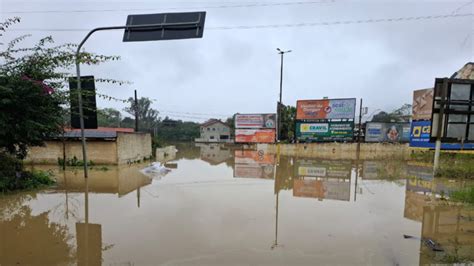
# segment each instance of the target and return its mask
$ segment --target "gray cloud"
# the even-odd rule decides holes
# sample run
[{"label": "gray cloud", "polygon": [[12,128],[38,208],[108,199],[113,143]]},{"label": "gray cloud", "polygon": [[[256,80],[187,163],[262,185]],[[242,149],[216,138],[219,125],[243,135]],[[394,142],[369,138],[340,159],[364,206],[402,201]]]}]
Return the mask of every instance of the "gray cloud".
[{"label": "gray cloud", "polygon": [[[293,49],[292,53],[285,56],[284,103],[294,105],[297,99],[329,97],[362,97],[366,106],[373,110],[380,108],[389,110],[411,101],[413,90],[432,86],[435,77],[449,76],[466,62],[474,60],[473,38],[474,22],[473,17],[341,25],[269,29],[229,30],[210,29],[217,26],[258,25],[312,22],[322,22],[435,15],[456,13],[473,13],[473,4],[467,6],[465,1],[394,1],[390,2],[370,1],[337,1],[333,3],[270,7],[208,9],[204,39],[161,42],[121,43],[122,32],[102,33],[93,36],[85,47],[89,51],[123,56],[122,60],[92,68],[84,67],[84,73],[130,81],[134,83],[120,88],[109,86],[101,87],[102,92],[121,98],[132,96],[134,87],[139,89],[139,95],[157,99],[154,108],[179,112],[210,113],[226,115],[241,112],[273,112],[278,98],[280,59],[274,48]],[[124,23],[128,12],[105,12],[101,13],[78,13],[22,14],[23,22],[18,28],[91,28],[104,25],[119,25]],[[141,2],[80,2],[77,8],[61,2],[44,0],[39,4],[28,1],[22,3],[2,1],[2,10],[39,9],[55,10],[176,6],[184,7],[222,5],[221,1],[201,3]],[[52,34],[58,42],[79,42],[85,32],[33,32],[34,36],[31,41],[47,34]],[[122,108],[123,104],[100,100],[99,105]],[[10,38],[21,32],[11,32],[6,38]]]}]

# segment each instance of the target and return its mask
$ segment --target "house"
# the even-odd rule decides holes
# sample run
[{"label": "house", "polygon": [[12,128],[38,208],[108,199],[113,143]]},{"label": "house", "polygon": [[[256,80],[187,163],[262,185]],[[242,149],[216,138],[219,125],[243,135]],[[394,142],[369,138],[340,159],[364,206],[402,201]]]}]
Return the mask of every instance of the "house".
[{"label": "house", "polygon": [[195,139],[195,142],[203,142],[207,143],[212,142],[222,142],[227,143],[232,142],[231,135],[231,130],[229,126],[223,122],[217,119],[211,119],[206,122],[200,125],[200,138]]},{"label": "house", "polygon": [[[100,127],[97,129],[86,129],[84,133],[87,141],[87,150],[88,160],[98,164],[107,164],[116,165],[125,164],[132,162],[142,161],[146,158],[150,158],[152,154],[152,148],[151,135],[148,133],[136,132],[132,129],[124,128],[106,128]],[[28,152],[26,162],[45,164],[57,164],[59,159],[66,158],[67,161],[75,157],[82,161],[82,150],[80,130],[74,129],[66,129],[64,135],[59,135],[53,138],[46,140],[44,146],[36,147],[31,147]]]}]

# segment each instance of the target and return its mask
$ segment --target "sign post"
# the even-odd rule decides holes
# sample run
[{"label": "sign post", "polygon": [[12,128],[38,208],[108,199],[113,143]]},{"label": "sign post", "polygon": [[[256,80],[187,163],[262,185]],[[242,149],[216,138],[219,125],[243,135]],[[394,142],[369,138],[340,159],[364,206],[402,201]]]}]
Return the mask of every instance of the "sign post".
[{"label": "sign post", "polygon": [[435,147],[434,164],[433,169],[435,173],[438,170],[439,166],[439,161],[441,146],[441,137],[443,133],[444,123],[443,124],[444,118],[444,102],[446,98],[448,82],[446,77],[444,80],[443,78],[441,97],[442,98],[440,104],[440,113],[438,114],[437,127],[437,134]]},{"label": "sign post", "polygon": [[362,113],[363,110],[362,105],[363,101],[361,97],[360,102],[360,107],[359,118],[358,135],[357,153],[357,158],[359,158],[360,149],[361,135],[361,127]]},{"label": "sign post", "polygon": [[130,15],[128,16],[126,25],[122,26],[99,27],[91,30],[78,45],[75,55],[78,97],[78,102],[80,121],[82,149],[84,165],[84,177],[88,178],[87,152],[86,142],[84,132],[84,121],[82,103],[80,72],[80,52],[82,47],[91,35],[96,32],[100,31],[124,29],[123,42],[140,41],[146,41],[169,40],[195,38],[202,38],[205,20],[206,12],[186,12],[184,13],[166,13],[152,14]]}]

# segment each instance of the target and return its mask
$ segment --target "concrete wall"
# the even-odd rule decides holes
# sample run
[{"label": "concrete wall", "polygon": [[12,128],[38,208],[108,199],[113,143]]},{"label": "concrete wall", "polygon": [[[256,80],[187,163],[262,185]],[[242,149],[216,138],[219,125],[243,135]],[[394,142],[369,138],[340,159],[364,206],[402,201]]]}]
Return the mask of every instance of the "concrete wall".
[{"label": "concrete wall", "polygon": [[138,160],[142,160],[151,157],[152,153],[152,144],[151,135],[148,133],[129,133],[117,132],[117,148],[118,164],[124,164],[128,162],[133,162]]},{"label": "concrete wall", "polygon": [[[63,158],[63,142],[59,141],[46,141],[44,147],[32,147],[29,149],[27,157],[25,161],[29,163],[44,164],[57,164],[58,158]],[[92,140],[87,142],[87,149],[88,161],[92,161],[96,164],[116,164],[117,160],[117,149],[115,141],[98,141]],[[82,161],[82,146],[80,141],[74,139],[74,141],[65,141],[65,151],[67,160],[68,159],[75,157]]]},{"label": "concrete wall", "polygon": [[[278,148],[281,155],[294,156],[313,158],[338,159],[357,159],[357,143],[311,143],[309,144],[257,144],[257,150],[263,150],[269,153],[277,154]],[[391,158],[395,157],[400,158],[409,158],[411,150],[409,148],[408,144],[373,143],[361,143],[360,155],[359,159],[372,159]]]},{"label": "concrete wall", "polygon": [[156,161],[158,161],[164,163],[175,159],[176,157],[177,150],[175,146],[168,146],[161,148],[157,148],[155,151],[155,157]]}]

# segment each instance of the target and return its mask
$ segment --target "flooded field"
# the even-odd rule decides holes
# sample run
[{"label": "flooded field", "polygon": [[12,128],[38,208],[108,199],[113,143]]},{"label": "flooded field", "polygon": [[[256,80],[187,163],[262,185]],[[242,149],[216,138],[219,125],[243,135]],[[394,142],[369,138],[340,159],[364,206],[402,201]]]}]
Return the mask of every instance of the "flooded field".
[{"label": "flooded field", "polygon": [[215,145],[179,146],[176,156],[166,158],[169,170],[155,169],[146,165],[134,165],[91,170],[89,179],[84,181],[81,169],[62,171],[53,166],[34,166],[54,171],[57,181],[57,187],[41,191],[0,196],[0,265],[32,264],[37,265],[158,265],[319,265],[323,264],[352,265],[419,265],[460,261],[474,261],[474,208],[450,205],[441,199],[453,191],[474,184],[459,180],[433,179],[431,166],[412,162],[376,161],[340,161],[276,156],[256,151],[244,150]]}]

